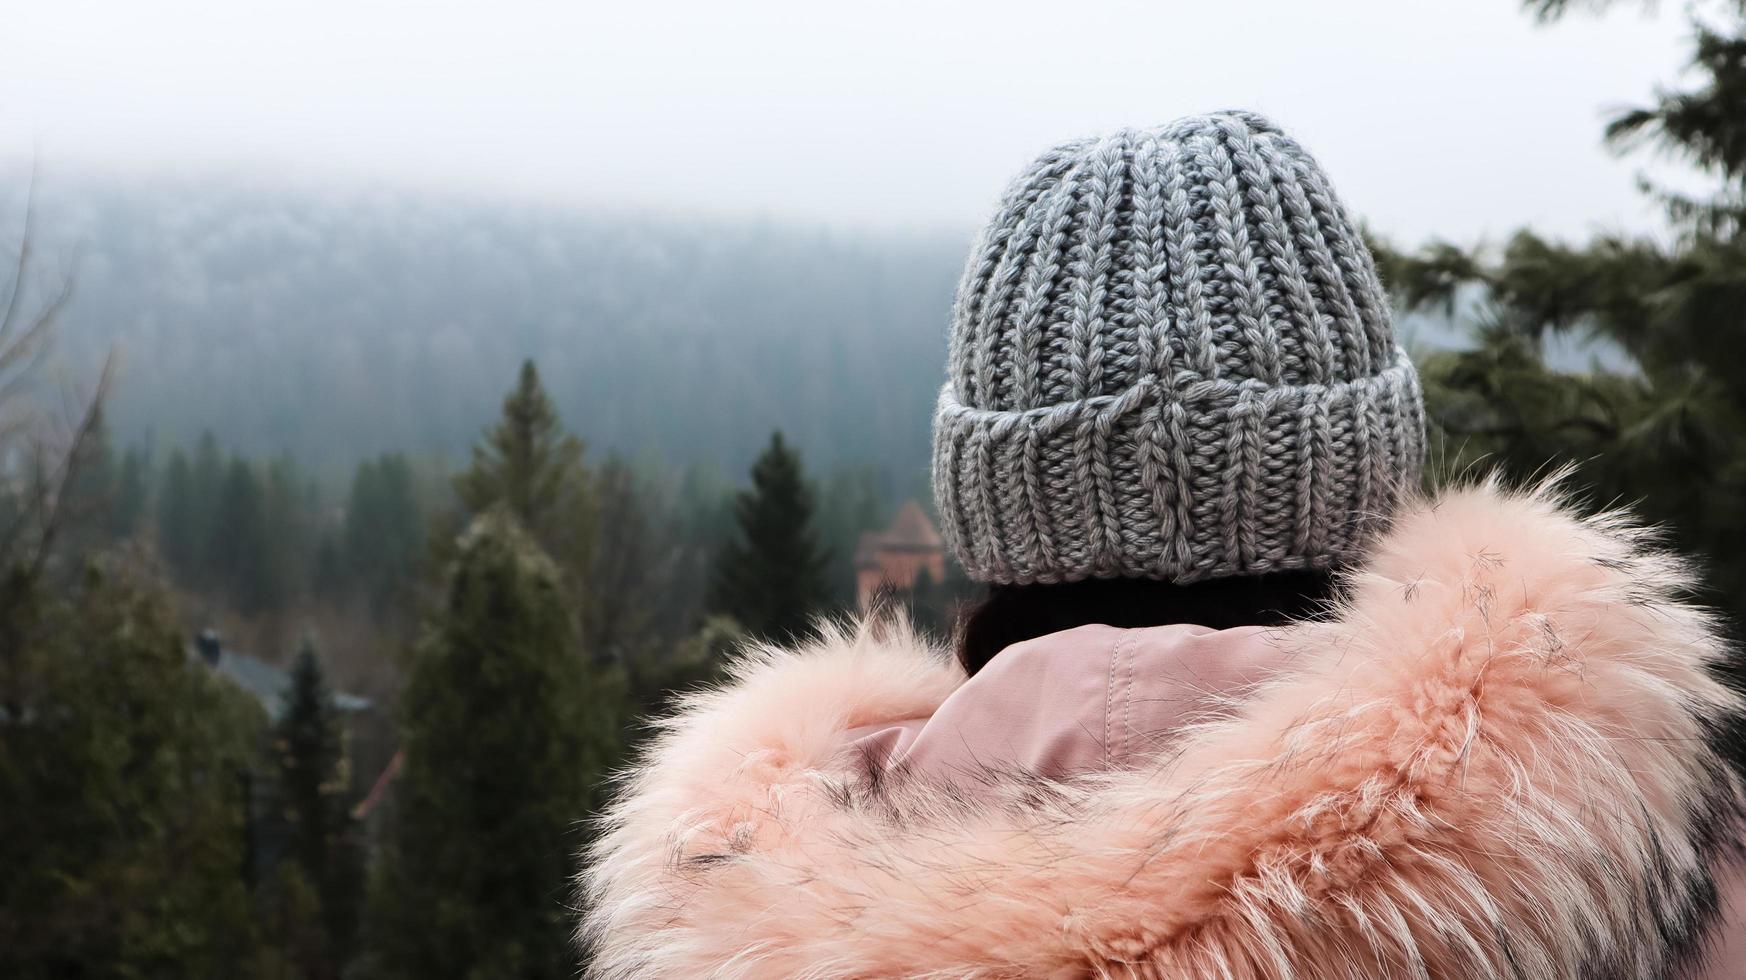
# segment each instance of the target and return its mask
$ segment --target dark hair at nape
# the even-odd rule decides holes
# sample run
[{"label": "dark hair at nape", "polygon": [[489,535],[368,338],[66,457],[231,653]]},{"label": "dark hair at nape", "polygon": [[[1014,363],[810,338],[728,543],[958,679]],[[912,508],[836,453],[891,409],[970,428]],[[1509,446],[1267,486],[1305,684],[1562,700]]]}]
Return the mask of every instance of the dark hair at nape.
[{"label": "dark hair at nape", "polygon": [[1326,611],[1337,597],[1339,576],[1331,571],[1306,570],[1207,580],[1186,584],[1131,578],[1093,579],[1061,584],[996,585],[960,619],[956,653],[966,673],[973,676],[1000,652],[1013,644],[1079,626],[1097,623],[1126,629],[1187,623],[1217,629],[1254,625],[1275,626],[1315,617]]}]

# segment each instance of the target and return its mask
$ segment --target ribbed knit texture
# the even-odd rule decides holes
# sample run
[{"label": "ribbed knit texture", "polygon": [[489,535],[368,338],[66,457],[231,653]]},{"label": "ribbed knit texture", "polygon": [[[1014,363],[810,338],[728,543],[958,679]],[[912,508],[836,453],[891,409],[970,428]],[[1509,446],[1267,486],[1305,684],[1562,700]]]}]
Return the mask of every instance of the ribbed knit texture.
[{"label": "ribbed knit texture", "polygon": [[1424,416],[1416,371],[1393,337],[1389,307],[1369,252],[1314,159],[1274,124],[1252,113],[1231,112],[1185,118],[1161,127],[1066,143],[1044,154],[1013,184],[971,253],[954,308],[949,369],[935,419],[934,488],[946,540],[971,578],[996,583],[1053,582],[1122,575],[1180,581],[1335,565],[1353,556],[1418,475],[1423,456]]}]

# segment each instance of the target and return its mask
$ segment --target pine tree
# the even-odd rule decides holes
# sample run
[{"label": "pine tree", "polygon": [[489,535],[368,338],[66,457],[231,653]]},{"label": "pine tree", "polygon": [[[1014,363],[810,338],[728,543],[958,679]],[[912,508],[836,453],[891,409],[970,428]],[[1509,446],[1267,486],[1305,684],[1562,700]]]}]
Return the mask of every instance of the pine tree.
[{"label": "pine tree", "polygon": [[[316,980],[338,977],[352,950],[360,908],[361,871],[356,830],[348,805],[350,773],[342,723],[311,639],[306,636],[294,664],[284,715],[275,730],[275,786],[285,848],[283,860],[293,866],[294,878],[281,879],[304,883],[310,890],[312,902],[298,902],[295,885],[281,891],[281,902],[306,926],[288,939],[289,953],[304,977]],[[312,911],[298,908],[313,904]]]},{"label": "pine tree", "polygon": [[173,450],[166,465],[159,497],[156,522],[156,536],[159,553],[166,559],[178,582],[190,585],[195,579],[201,553],[206,543],[201,531],[201,523],[193,488],[193,470],[187,455],[179,447]]},{"label": "pine tree", "polygon": [[209,574],[239,611],[251,614],[278,607],[284,600],[285,583],[279,577],[281,563],[269,525],[263,488],[252,467],[242,458],[233,458],[226,470],[210,525],[205,564]]},{"label": "pine tree", "polygon": [[313,556],[310,587],[312,594],[318,598],[329,601],[341,601],[347,596],[352,586],[353,578],[351,567],[345,556],[345,549],[333,531],[324,532]]},{"label": "pine tree", "polygon": [[625,684],[580,653],[555,564],[529,539],[505,507],[476,517],[458,544],[444,606],[429,624],[401,701],[404,762],[396,789],[395,813],[371,895],[371,935],[385,975],[406,977],[539,978],[566,980],[576,974],[569,905],[580,822],[599,805],[602,775],[615,757]]},{"label": "pine tree", "polygon": [[583,446],[579,440],[565,432],[553,404],[542,386],[535,364],[530,359],[523,364],[516,388],[505,398],[500,420],[482,443],[475,445],[471,467],[455,479],[456,490],[468,512],[479,515],[500,502],[542,543],[553,529],[571,518],[570,508],[583,485]]},{"label": "pine tree", "polygon": [[224,458],[214,434],[210,431],[204,431],[198,443],[191,463],[189,500],[192,517],[191,526],[195,541],[192,571],[187,584],[204,587],[213,584],[221,573],[213,565],[213,543],[219,539],[219,510],[225,489],[227,471]]},{"label": "pine tree", "polygon": [[341,564],[348,587],[360,587],[373,596],[380,583],[382,571],[382,541],[375,532],[385,506],[385,491],[379,461],[375,459],[364,459],[356,467],[348,497],[340,547]]},{"label": "pine tree", "polygon": [[596,512],[596,538],[580,607],[584,647],[592,654],[633,668],[639,661],[668,657],[702,622],[703,613],[691,566],[696,543],[687,540],[683,515],[673,497],[676,488],[614,454],[594,473],[591,490]]},{"label": "pine tree", "polygon": [[189,659],[168,598],[151,582],[119,572],[91,572],[64,598],[52,598],[15,574],[0,584],[0,662],[0,869],[0,975],[13,980],[57,980],[62,977],[223,978],[254,975],[258,941],[245,882],[248,780],[265,717],[253,700]]},{"label": "pine tree", "polygon": [[132,536],[138,529],[149,504],[150,467],[145,454],[137,448],[131,448],[123,455],[116,481],[114,501],[111,509],[108,531],[113,538],[124,539]]},{"label": "pine tree", "polygon": [[409,581],[423,556],[425,521],[415,483],[412,467],[404,454],[392,453],[381,456],[378,463],[381,476],[381,511],[377,533],[381,541],[379,555],[380,566],[392,592],[397,592]]},{"label": "pine tree", "polygon": [[288,455],[282,455],[267,465],[262,488],[262,515],[263,533],[262,574],[267,584],[268,608],[282,608],[299,598],[299,587],[307,581],[313,555],[309,544],[311,519],[305,509],[306,499],[295,460]]},{"label": "pine tree", "polygon": [[778,640],[803,632],[826,606],[830,592],[826,576],[828,557],[820,545],[813,525],[814,503],[798,457],[778,431],[752,468],[752,486],[735,497],[736,532],[718,558],[712,592],[712,608],[736,620],[752,636]]},{"label": "pine tree", "polygon": [[402,454],[386,454],[360,462],[353,479],[344,526],[344,565],[376,609],[392,607],[409,584],[423,550],[424,521],[415,492],[410,465]]},{"label": "pine tree", "polygon": [[[1575,467],[1570,487],[1598,502],[1630,502],[1650,521],[1666,526],[1676,546],[1706,556],[1710,600],[1746,619],[1746,516],[1737,503],[1746,493],[1746,222],[1746,35],[1736,18],[1726,34],[1696,21],[1689,90],[1661,90],[1650,104],[1614,117],[1605,136],[1616,149],[1630,150],[1650,140],[1719,178],[1708,198],[1649,188],[1664,205],[1676,231],[1671,241],[1608,234],[1574,247],[1522,230],[1497,251],[1434,244],[1407,256],[1378,248],[1384,278],[1408,308],[1431,308],[1468,321],[1477,342],[1471,349],[1436,353],[1421,360],[1439,476],[1492,465],[1523,481],[1565,463]],[[1600,339],[1612,362],[1578,370],[1556,369],[1546,361],[1547,340],[1571,334]],[[1575,6],[1565,0],[1528,0],[1525,6],[1550,20]],[[1746,13],[1739,0],[1725,4]]]}]

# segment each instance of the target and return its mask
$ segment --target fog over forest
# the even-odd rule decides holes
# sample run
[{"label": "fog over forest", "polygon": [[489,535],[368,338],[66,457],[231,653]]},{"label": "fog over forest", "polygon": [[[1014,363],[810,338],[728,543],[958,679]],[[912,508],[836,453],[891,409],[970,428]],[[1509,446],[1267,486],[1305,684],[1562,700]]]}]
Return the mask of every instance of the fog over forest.
[{"label": "fog over forest", "polygon": [[[741,471],[774,428],[783,428],[817,463],[872,462],[924,469],[930,409],[941,375],[950,298],[967,242],[945,238],[857,237],[776,226],[657,216],[583,214],[376,192],[273,191],[195,182],[118,182],[42,179],[37,204],[38,289],[52,288],[63,269],[74,269],[75,290],[61,320],[55,361],[70,381],[90,376],[112,344],[121,368],[108,415],[117,442],[190,443],[207,428],[224,444],[259,455],[288,451],[312,465],[344,465],[384,449],[460,456],[494,414],[523,357],[536,358],[565,418],[592,446]],[[16,229],[23,196],[15,194],[0,213]]]},{"label": "fog over forest", "polygon": [[[54,363],[68,383],[88,383],[107,350],[119,353],[108,421],[118,445],[188,445],[209,429],[222,444],[258,457],[289,452],[318,472],[345,474],[358,459],[389,450],[459,462],[497,406],[523,357],[536,359],[565,419],[597,451],[617,450],[651,461],[741,473],[774,428],[782,428],[818,467],[873,464],[902,495],[925,493],[929,421],[941,374],[951,297],[970,236],[855,234],[747,221],[629,213],[607,214],[383,191],[282,189],[194,180],[80,178],[51,174],[38,181],[36,231],[41,291],[70,269],[76,287],[62,318]],[[1448,346],[1455,331],[1421,315],[1402,329],[1417,344]],[[5,229],[17,229],[25,195],[0,201]]]}]

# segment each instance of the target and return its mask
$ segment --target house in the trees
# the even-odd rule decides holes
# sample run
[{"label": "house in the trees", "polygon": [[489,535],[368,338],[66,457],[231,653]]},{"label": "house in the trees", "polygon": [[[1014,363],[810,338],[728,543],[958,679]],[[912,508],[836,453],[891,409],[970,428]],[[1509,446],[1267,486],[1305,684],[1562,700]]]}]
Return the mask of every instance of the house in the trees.
[{"label": "house in the trees", "polygon": [[[259,702],[271,724],[276,726],[286,715],[293,690],[292,672],[256,657],[226,648],[216,630],[207,628],[196,635],[187,655]],[[343,769],[351,776],[380,771],[387,767],[394,750],[391,720],[368,698],[334,689],[331,698],[343,724],[345,762]],[[288,845],[284,821],[275,817],[271,767],[241,772],[246,801],[249,860],[247,869],[253,880],[264,880],[284,854]],[[349,787],[350,798],[360,799],[363,787],[355,784]]]},{"label": "house in the trees", "polygon": [[[290,671],[252,656],[224,648],[219,634],[214,629],[205,629],[196,636],[193,651],[207,667],[257,699],[268,714],[269,720],[276,723],[283,717],[292,685]],[[335,690],[333,697],[335,708],[343,714],[350,715],[371,710],[373,703],[367,698]]]},{"label": "house in the trees", "polygon": [[941,583],[945,577],[943,539],[920,505],[912,499],[902,507],[890,526],[882,532],[869,531],[862,534],[856,550],[855,561],[858,607],[866,614],[885,593],[914,591],[926,574],[928,583]]}]

